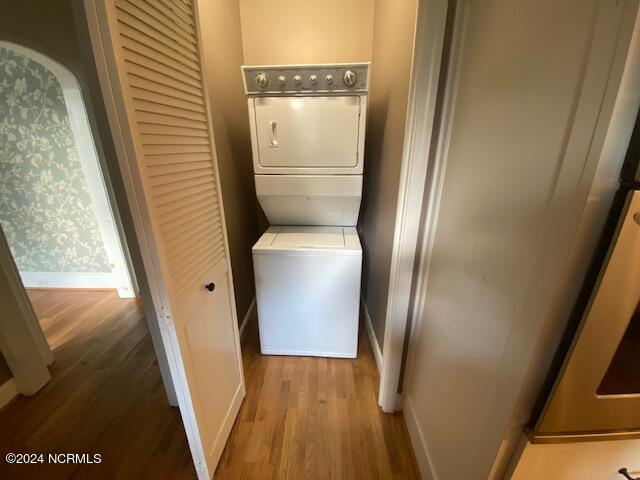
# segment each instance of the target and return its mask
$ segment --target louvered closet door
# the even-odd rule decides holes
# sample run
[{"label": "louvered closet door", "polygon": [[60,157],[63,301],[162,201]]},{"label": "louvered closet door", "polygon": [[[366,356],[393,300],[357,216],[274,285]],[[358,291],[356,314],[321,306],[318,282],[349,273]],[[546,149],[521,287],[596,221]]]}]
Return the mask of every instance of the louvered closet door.
[{"label": "louvered closet door", "polygon": [[244,387],[229,259],[209,112],[204,92],[195,8],[191,0],[107,0],[106,8],[113,51],[137,167],[151,231],[149,241],[157,256],[157,266],[163,280],[163,306],[172,320],[181,358],[176,361],[178,375],[183,368],[189,394],[180,405],[196,466],[201,476],[212,476],[244,394]]}]

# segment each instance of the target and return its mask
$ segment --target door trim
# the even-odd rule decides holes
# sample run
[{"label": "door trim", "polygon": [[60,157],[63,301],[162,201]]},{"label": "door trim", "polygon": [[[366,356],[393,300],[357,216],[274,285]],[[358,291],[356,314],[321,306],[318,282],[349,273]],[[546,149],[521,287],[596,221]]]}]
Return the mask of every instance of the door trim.
[{"label": "door trim", "polygon": [[239,336],[242,344],[242,341],[247,332],[246,328],[253,319],[256,314],[256,297],[254,296],[247,310],[239,327]]},{"label": "door trim", "polygon": [[35,393],[52,379],[47,367],[53,363],[54,358],[21,280],[4,234],[0,226],[0,275],[4,275],[11,291],[7,296],[12,297],[21,315],[17,317],[8,315],[0,316],[0,351],[3,355],[15,380],[18,392],[28,396]]},{"label": "door trim", "polygon": [[360,299],[360,305],[362,313],[369,340],[376,363],[376,365],[379,375],[382,370],[382,352],[376,336],[371,317],[366,303],[362,296]]},{"label": "door trim", "polygon": [[412,287],[413,275],[425,195],[425,187],[430,181],[432,189],[437,178],[430,160],[430,152],[435,141],[432,134],[437,125],[436,108],[441,80],[440,76],[449,4],[449,0],[429,0],[419,3],[414,44],[413,64],[403,150],[393,243],[382,355],[381,377],[378,403],[384,412],[393,412],[402,408],[402,399],[398,392],[403,359],[404,344],[411,299],[409,293]]},{"label": "door trim", "polygon": [[[167,358],[171,377],[173,381],[184,426],[198,478],[203,480],[211,478],[214,472],[209,471],[206,460],[208,452],[204,451],[184,368],[163,276],[160,268],[159,255],[142,186],[142,177],[135,159],[134,143],[121,82],[117,73],[117,55],[113,48],[112,27],[113,16],[108,13],[109,5],[104,0],[83,0],[90,37],[98,75],[116,151],[118,165],[121,172],[147,279]],[[246,389],[243,374],[241,382],[228,414],[222,431],[230,431],[235,417],[229,413],[238,410]],[[225,259],[230,297],[235,298],[231,269],[226,224],[222,221],[224,244],[227,254]],[[231,300],[230,305],[235,336],[238,364],[242,370],[242,362],[235,302]],[[199,62],[203,64],[197,1],[194,1],[194,20],[199,46]],[[220,185],[219,172],[215,148],[212,148],[216,183]],[[214,145],[210,108],[206,112],[210,137]],[[217,194],[222,218],[225,218],[220,187]],[[205,104],[211,105],[207,89],[203,88]]]}]

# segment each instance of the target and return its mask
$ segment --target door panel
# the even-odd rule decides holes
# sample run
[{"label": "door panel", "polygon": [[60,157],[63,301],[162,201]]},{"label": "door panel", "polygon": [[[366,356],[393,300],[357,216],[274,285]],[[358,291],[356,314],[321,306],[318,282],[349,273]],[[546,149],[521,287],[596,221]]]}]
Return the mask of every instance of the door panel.
[{"label": "door panel", "polygon": [[[203,278],[212,279],[215,285],[215,291],[193,292],[198,297],[197,301],[189,302],[194,309],[187,315],[182,330],[181,344],[187,347],[183,350],[189,355],[188,362],[195,375],[189,379],[190,389],[199,393],[194,398],[194,406],[198,415],[203,421],[199,424],[203,442],[210,450],[204,452],[208,457],[219,458],[235,416],[229,409],[234,404],[228,399],[241,398],[239,390],[241,386],[238,380],[242,375],[235,346],[234,316],[232,311],[227,271],[211,272]],[[211,321],[211,313],[215,311],[215,322]]]},{"label": "door panel", "polygon": [[257,140],[260,165],[264,167],[339,167],[352,168],[358,164],[358,137],[360,117],[360,96],[344,96],[342,97],[283,97],[279,98],[267,97],[254,99],[257,130]]},{"label": "door panel", "polygon": [[419,299],[403,391],[413,419],[413,432],[428,453],[433,476],[442,479],[489,478],[498,454],[508,459],[531,405],[544,362],[549,332],[566,320],[556,316],[558,285],[570,260],[576,232],[592,182],[619,83],[636,9],[631,2],[530,0],[515,2],[504,0],[481,2],[465,0],[456,3],[448,76],[437,149],[426,229]]},{"label": "door panel", "polygon": [[154,306],[164,323],[162,333],[179,399],[179,406],[199,478],[210,478],[213,474],[245,392],[227,240],[207,95],[203,82],[195,6],[191,0],[86,0],[85,4],[96,12],[100,38],[108,71],[101,80],[109,85],[106,96],[113,95],[113,110],[110,114],[111,127],[122,135],[127,157],[123,162],[132,177],[133,201],[140,209],[142,226],[137,233],[141,244],[146,248],[145,266],[154,295]]}]

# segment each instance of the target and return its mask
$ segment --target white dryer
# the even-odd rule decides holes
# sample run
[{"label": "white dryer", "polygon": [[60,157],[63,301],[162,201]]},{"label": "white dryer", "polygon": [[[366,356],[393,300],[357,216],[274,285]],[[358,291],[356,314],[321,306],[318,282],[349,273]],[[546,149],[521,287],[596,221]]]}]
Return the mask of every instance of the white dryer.
[{"label": "white dryer", "polygon": [[356,357],[362,251],[355,229],[361,202],[369,63],[350,64],[242,67],[250,119],[254,171],[257,197],[272,226],[253,247],[256,293],[262,354],[272,354]]}]

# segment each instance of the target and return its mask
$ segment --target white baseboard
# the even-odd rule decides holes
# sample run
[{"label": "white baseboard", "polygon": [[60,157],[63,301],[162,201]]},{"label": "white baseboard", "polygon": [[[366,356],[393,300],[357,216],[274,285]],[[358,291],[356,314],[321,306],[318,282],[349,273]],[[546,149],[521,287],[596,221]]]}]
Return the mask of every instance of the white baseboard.
[{"label": "white baseboard", "polygon": [[365,323],[368,335],[373,352],[376,363],[379,373],[381,373],[382,369],[382,352],[376,337],[371,318],[366,304],[363,298],[361,298],[361,307],[363,311],[365,318]]},{"label": "white baseboard", "polygon": [[412,446],[420,472],[422,480],[436,480],[437,478],[431,467],[431,463],[429,459],[428,451],[426,447],[426,443],[412,404],[411,397],[404,397],[403,408],[403,413],[404,419],[409,435]]},{"label": "white baseboard", "polygon": [[117,288],[118,286],[113,274],[109,272],[99,273],[56,272],[19,272],[25,287],[29,287],[36,288],[40,287],[49,288]]},{"label": "white baseboard", "polygon": [[0,408],[2,408],[6,405],[18,395],[17,385],[14,378],[10,378],[10,379],[4,382],[0,387]]},{"label": "white baseboard", "polygon": [[244,335],[246,326],[253,316],[256,309],[256,301],[255,297],[254,297],[240,325],[239,330],[239,336],[241,340]]}]

